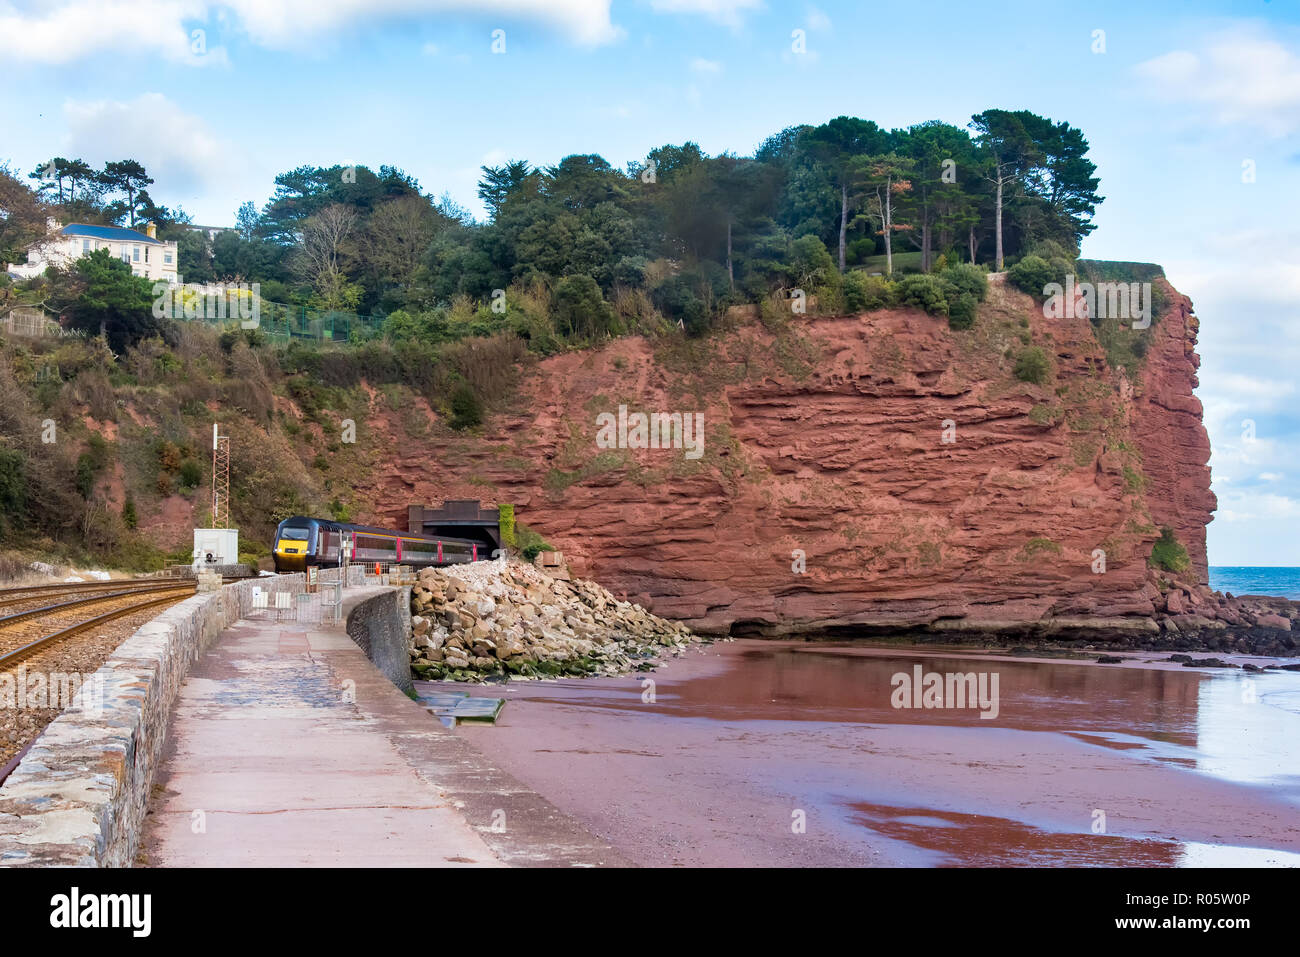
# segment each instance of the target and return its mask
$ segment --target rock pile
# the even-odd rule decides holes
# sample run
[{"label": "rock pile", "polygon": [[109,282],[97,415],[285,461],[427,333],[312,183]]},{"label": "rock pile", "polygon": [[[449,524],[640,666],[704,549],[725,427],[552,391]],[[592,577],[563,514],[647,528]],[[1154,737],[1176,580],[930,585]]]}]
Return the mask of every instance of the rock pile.
[{"label": "rock pile", "polygon": [[1175,580],[1161,580],[1155,602],[1160,634],[1151,644],[1156,647],[1184,650],[1213,650],[1275,656],[1294,656],[1300,649],[1300,604],[1285,598],[1266,596],[1239,596],[1211,591],[1207,586]]},{"label": "rock pile", "polygon": [[501,560],[422,570],[412,591],[412,671],[418,679],[476,680],[488,675],[544,676],[618,674],[633,670],[649,670],[663,654],[678,655],[697,638],[684,626],[655,616],[638,605],[621,600],[591,581],[554,579],[529,565]]}]

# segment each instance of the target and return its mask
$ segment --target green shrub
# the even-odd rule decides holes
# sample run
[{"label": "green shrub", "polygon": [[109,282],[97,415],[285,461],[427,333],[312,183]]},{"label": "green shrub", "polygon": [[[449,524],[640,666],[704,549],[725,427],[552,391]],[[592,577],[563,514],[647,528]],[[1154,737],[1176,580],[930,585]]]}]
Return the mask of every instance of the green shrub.
[{"label": "green shrub", "polygon": [[948,303],[943,284],[936,276],[921,274],[907,275],[897,283],[897,292],[901,304],[917,307],[932,315],[947,315],[949,310]]},{"label": "green shrub", "polygon": [[515,548],[517,544],[514,505],[510,504],[503,504],[498,506],[499,520],[499,527],[502,544],[507,548]]},{"label": "green shrub", "polygon": [[1020,381],[1043,385],[1047,380],[1050,373],[1050,363],[1046,354],[1042,348],[1037,346],[1029,346],[1021,351],[1017,358],[1014,370],[1015,375]]},{"label": "green shrub", "polygon": [[1171,527],[1163,526],[1160,536],[1153,546],[1149,564],[1160,569],[1175,573],[1183,573],[1191,569],[1191,562],[1185,547],[1177,540]]},{"label": "green shrub", "polygon": [[846,261],[850,264],[859,264],[876,253],[876,243],[872,237],[861,237],[848,243],[846,247]]},{"label": "green shrub", "polygon": [[133,530],[137,528],[138,522],[138,517],[136,507],[132,496],[129,492],[125,498],[121,512],[121,517],[124,524],[128,529]]},{"label": "green shrub", "polygon": [[897,304],[897,290],[895,285],[881,276],[871,276],[861,271],[850,271],[844,276],[843,291],[846,309],[850,311],[871,311],[889,307]]},{"label": "green shrub", "polygon": [[186,459],[181,464],[179,471],[179,482],[182,487],[193,489],[198,487],[202,480],[202,469],[199,463],[194,459]]},{"label": "green shrub", "polygon": [[1044,298],[1044,289],[1049,283],[1062,281],[1063,277],[1058,277],[1051,263],[1039,256],[1027,255],[1008,270],[1008,280],[1018,288],[1032,296],[1040,299]]},{"label": "green shrub", "polygon": [[960,292],[949,304],[949,326],[954,329],[967,329],[973,324],[976,317],[978,306],[977,296],[969,292]]},{"label": "green shrub", "polygon": [[556,549],[546,541],[541,535],[524,525],[516,524],[516,540],[522,555],[527,561],[533,561],[541,551],[555,551]]},{"label": "green shrub", "polygon": [[92,432],[88,440],[88,449],[77,458],[75,486],[83,498],[89,499],[93,491],[94,483],[107,465],[109,458],[108,444],[101,435]]},{"label": "green shrub", "polygon": [[[988,287],[987,273],[983,267],[970,264],[959,263],[947,267],[939,273],[940,278],[947,284],[955,288],[959,294],[964,293],[970,294],[979,302],[984,301],[987,295]],[[956,297],[950,295],[950,301]]]},{"label": "green shrub", "polygon": [[0,534],[7,530],[11,522],[21,522],[26,513],[27,495],[26,457],[18,450],[0,446]]},{"label": "green shrub", "polygon": [[484,411],[482,401],[474,390],[467,383],[462,383],[456,387],[451,399],[452,418],[449,423],[452,428],[461,431],[482,424]]}]

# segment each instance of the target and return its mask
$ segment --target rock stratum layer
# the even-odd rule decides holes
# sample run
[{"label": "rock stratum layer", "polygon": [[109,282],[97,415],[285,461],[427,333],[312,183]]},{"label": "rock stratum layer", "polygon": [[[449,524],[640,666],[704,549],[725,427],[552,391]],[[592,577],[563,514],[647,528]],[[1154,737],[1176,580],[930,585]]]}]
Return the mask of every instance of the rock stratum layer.
[{"label": "rock stratum layer", "polygon": [[[1049,320],[1031,298],[995,282],[971,330],[952,332],[945,320],[909,309],[747,324],[707,342],[629,338],[596,349],[548,358],[525,371],[510,410],[490,417],[480,434],[433,441],[405,436],[398,415],[380,415],[368,425],[379,432],[372,470],[357,492],[373,520],[404,527],[407,505],[460,497],[515,503],[518,519],[562,549],[574,572],[701,632],[742,634],[843,633],[918,627],[951,630],[1111,628],[1145,635],[1165,603],[1164,587],[1147,562],[1161,526],[1170,526],[1187,549],[1193,566],[1179,577],[1194,588],[1207,580],[1205,530],[1215,506],[1207,463],[1210,449],[1196,396],[1196,321],[1189,301],[1159,279],[1164,301],[1132,375],[1110,361],[1087,317]],[[698,459],[679,449],[607,449],[597,445],[598,416],[622,405],[630,412],[703,413],[705,449]],[[1042,385],[1018,380],[1015,361],[1029,344],[1044,349],[1052,369]]]}]

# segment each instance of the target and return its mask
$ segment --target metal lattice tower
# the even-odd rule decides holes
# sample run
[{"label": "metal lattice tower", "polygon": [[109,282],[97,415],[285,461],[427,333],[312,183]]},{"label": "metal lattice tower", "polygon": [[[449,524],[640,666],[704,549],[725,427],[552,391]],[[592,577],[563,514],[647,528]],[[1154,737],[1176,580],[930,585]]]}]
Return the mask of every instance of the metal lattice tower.
[{"label": "metal lattice tower", "polygon": [[213,433],[212,505],[212,528],[230,528],[229,501],[230,437],[219,435],[218,425],[214,422]]}]

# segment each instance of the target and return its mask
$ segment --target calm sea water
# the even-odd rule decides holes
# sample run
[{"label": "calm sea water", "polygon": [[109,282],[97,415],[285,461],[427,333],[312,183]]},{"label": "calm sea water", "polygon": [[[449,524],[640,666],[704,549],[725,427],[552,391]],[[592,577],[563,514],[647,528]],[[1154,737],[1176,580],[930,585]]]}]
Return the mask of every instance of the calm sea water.
[{"label": "calm sea water", "polygon": [[1211,589],[1230,592],[1236,595],[1248,594],[1277,596],[1300,600],[1300,568],[1267,566],[1261,567],[1227,566],[1209,566],[1209,581]]}]

